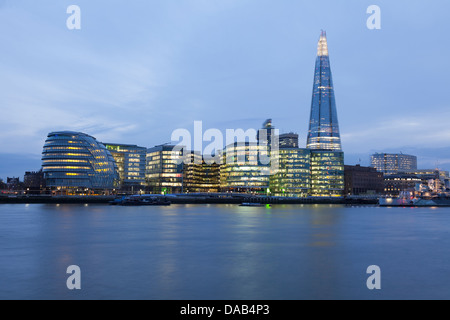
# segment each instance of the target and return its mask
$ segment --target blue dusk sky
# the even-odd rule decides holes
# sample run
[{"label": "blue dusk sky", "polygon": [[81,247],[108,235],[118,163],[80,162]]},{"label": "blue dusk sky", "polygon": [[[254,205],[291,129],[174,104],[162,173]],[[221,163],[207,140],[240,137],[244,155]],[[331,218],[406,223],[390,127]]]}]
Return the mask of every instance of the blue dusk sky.
[{"label": "blue dusk sky", "polygon": [[[42,147],[48,132],[64,130],[80,131],[96,137],[99,141],[132,144],[148,147],[169,142],[174,129],[183,128],[193,131],[194,121],[203,121],[203,129],[258,129],[268,117],[281,132],[297,132],[300,136],[300,147],[306,145],[317,44],[322,29],[327,31],[329,50],[343,147],[347,164],[369,165],[370,154],[377,152],[401,152],[417,155],[419,168],[435,168],[450,169],[450,139],[449,70],[450,44],[448,30],[449,0],[385,1],[380,0],[314,1],[284,0],[95,0],[0,0],[0,88],[0,127],[0,178],[23,175],[26,170],[39,170]],[[69,30],[66,25],[68,6],[74,4],[81,8],[81,30]],[[381,7],[381,30],[369,30],[365,24],[370,15],[366,11],[371,4]]]}]

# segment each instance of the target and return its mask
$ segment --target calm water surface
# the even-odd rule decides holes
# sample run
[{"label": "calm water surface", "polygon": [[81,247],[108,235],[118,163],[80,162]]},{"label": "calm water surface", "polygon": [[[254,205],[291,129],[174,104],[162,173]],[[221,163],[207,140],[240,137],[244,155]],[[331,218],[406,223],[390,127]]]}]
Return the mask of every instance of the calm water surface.
[{"label": "calm water surface", "polygon": [[[450,208],[394,208],[334,206],[322,205],[274,206],[270,209],[264,208],[241,207],[234,205],[173,205],[169,207],[122,207],[98,205],[0,205],[0,299],[166,299],[170,300],[225,299],[289,300],[304,299],[450,299]],[[72,292],[66,288],[67,268],[70,264],[81,267],[82,290]],[[382,290],[368,291],[366,270],[369,265],[378,265],[381,269]]]}]

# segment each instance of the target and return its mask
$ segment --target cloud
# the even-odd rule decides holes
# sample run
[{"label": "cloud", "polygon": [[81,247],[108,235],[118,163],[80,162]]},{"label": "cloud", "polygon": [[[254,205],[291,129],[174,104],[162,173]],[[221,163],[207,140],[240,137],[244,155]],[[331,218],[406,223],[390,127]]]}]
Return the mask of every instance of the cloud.
[{"label": "cloud", "polygon": [[422,112],[417,112],[413,115],[399,115],[393,114],[382,120],[372,121],[369,127],[366,123],[357,123],[342,133],[342,140],[345,146],[350,149],[368,150],[369,148],[374,149],[382,149],[393,148],[404,145],[413,145],[416,147],[440,147],[444,145],[450,145],[450,128],[448,125],[448,119],[450,119],[450,111],[444,110],[437,108],[430,108],[433,112],[426,110]]}]

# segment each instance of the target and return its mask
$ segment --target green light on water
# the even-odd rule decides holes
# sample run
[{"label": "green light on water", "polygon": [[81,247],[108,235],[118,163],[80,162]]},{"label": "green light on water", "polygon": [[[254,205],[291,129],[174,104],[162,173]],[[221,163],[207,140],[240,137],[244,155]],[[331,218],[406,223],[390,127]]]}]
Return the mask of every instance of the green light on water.
[{"label": "green light on water", "polygon": [[266,204],[266,208],[269,209],[271,209],[271,205],[270,204]]}]

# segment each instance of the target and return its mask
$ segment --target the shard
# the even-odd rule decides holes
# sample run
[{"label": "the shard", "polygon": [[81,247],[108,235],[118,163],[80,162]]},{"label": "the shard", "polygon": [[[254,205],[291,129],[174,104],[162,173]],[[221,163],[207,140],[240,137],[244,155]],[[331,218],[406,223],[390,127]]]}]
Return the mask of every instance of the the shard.
[{"label": "the shard", "polygon": [[341,151],[341,142],[336,107],[334,90],[330,65],[326,32],[322,31],[318,45],[318,50],[315,67],[315,71],[311,110],[309,129],[307,141],[307,148],[312,149],[319,149]]}]

